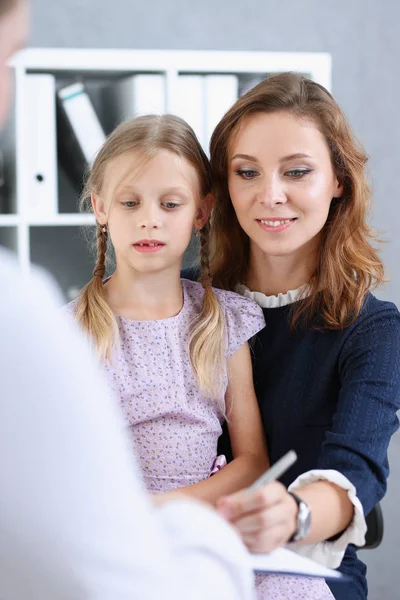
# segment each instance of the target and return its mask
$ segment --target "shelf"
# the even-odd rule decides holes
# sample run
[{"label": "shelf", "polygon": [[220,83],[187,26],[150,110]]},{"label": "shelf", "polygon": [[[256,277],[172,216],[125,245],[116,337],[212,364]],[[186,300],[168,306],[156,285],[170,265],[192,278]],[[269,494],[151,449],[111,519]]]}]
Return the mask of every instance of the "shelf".
[{"label": "shelf", "polygon": [[65,213],[52,216],[45,218],[41,217],[37,219],[30,217],[28,223],[31,226],[38,226],[42,227],[49,226],[53,227],[64,226],[86,226],[95,225],[95,218],[93,214],[77,213]]},{"label": "shelf", "polygon": [[14,214],[0,214],[0,227],[15,227],[19,225],[21,220],[20,217]]},{"label": "shelf", "polygon": [[242,73],[262,72],[267,73],[291,70],[310,74],[314,79],[329,89],[331,84],[331,57],[329,53],[315,52],[278,52],[204,51],[156,50],[142,50],[51,48],[29,48],[15,55],[11,62],[12,66],[19,67],[32,72],[73,72],[77,73],[94,72],[102,73],[113,72],[163,72]]},{"label": "shelf", "polygon": [[[0,243],[17,251],[20,265],[27,272],[31,263],[42,265],[54,275],[69,300],[90,279],[95,261],[85,240],[85,231],[94,232],[95,216],[78,212],[79,197],[81,193],[84,162],[68,144],[68,127],[63,127],[61,108],[54,110],[53,101],[56,90],[81,80],[106,135],[111,131],[120,120],[144,112],[168,112],[182,116],[194,127],[204,148],[208,148],[210,134],[218,119],[226,110],[221,99],[231,104],[232,98],[243,93],[271,73],[296,70],[331,90],[331,56],[326,53],[153,50],[51,48],[29,48],[16,54],[10,62],[15,75],[15,94],[14,119],[2,136],[1,145],[5,159],[7,188],[2,195],[9,200],[0,202]],[[141,98],[145,96],[142,77],[140,90],[135,85],[130,89],[129,76],[142,73],[159,74],[163,90],[159,95],[165,107],[157,110],[145,108],[146,100],[141,99],[137,109],[131,93]],[[49,85],[44,87],[39,107],[43,108],[42,121],[47,120],[47,107],[56,123],[55,131],[52,122],[48,135],[41,136],[46,127],[40,127],[40,117],[28,94],[35,94],[35,80],[31,74],[53,75],[44,79]],[[42,157],[41,152],[35,150],[32,140],[40,147],[39,141],[53,141],[55,136],[57,153],[52,144],[49,174],[36,157]],[[183,267],[190,266],[198,257],[198,240],[193,239],[184,257]],[[183,77],[193,75],[193,105],[182,92],[189,79]],[[223,78],[210,75],[231,75],[226,95],[218,86]],[[37,182],[46,181],[53,182],[45,188],[36,186]],[[126,89],[120,85],[117,78],[126,79]],[[192,107],[186,116],[185,103]],[[54,152],[57,159],[57,166],[53,165]],[[38,93],[31,98],[40,98]],[[127,108],[122,106],[126,100]],[[65,135],[65,144],[61,143]]]}]

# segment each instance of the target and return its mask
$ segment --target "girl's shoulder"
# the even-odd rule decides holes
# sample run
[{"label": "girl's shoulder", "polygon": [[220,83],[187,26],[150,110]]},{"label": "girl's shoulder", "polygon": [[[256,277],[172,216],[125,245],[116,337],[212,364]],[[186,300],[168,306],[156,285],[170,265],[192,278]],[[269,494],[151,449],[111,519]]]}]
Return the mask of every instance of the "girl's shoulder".
[{"label": "girl's shoulder", "polygon": [[[236,313],[241,313],[247,315],[253,315],[265,322],[262,309],[255,301],[236,292],[225,290],[223,290],[213,287],[213,291],[225,311]],[[187,279],[182,279],[182,284],[187,295],[198,302],[202,301],[204,294],[204,288],[200,282]]]},{"label": "girl's shoulder", "polygon": [[[244,343],[265,327],[265,321],[263,312],[256,302],[237,293],[229,291],[212,288],[222,308],[225,320],[226,333],[228,341],[227,357],[232,354]],[[182,283],[186,295],[195,306],[196,313],[200,310],[202,301],[204,294],[204,290],[201,283],[189,280],[182,279]]]}]

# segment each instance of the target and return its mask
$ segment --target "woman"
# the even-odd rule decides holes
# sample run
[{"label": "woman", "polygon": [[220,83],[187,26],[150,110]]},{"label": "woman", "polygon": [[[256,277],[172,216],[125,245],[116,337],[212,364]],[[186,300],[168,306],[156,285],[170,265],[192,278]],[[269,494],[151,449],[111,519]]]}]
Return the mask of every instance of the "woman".
[{"label": "woman", "polygon": [[[272,484],[251,496],[239,493],[220,501],[220,512],[237,527],[252,551],[268,551],[289,541],[296,541],[297,550],[338,569],[352,578],[350,582],[330,585],[337,600],[367,598],[366,567],[357,557],[355,546],[363,544],[366,527],[364,517],[385,494],[388,472],[387,449],[391,436],[398,428],[396,413],[400,405],[400,316],[394,304],[377,300],[368,290],[383,281],[383,266],[371,242],[373,236],[366,222],[370,193],[365,174],[366,155],[355,141],[344,116],[334,99],[323,87],[299,75],[288,73],[270,77],[238,100],[217,126],[210,143],[215,199],[212,233],[213,251],[212,264],[213,286],[239,291],[261,304],[267,325],[254,339],[253,353],[254,382],[263,420],[271,464],[292,447],[298,454],[298,461],[278,483]],[[297,493],[290,495],[284,486],[292,484]]]}]

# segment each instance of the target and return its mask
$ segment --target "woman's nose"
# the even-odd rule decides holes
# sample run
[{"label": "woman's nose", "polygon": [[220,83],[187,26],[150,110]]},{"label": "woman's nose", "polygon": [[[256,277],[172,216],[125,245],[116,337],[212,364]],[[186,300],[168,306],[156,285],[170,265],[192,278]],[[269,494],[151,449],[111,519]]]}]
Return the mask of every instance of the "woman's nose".
[{"label": "woman's nose", "polygon": [[287,199],[285,191],[279,176],[271,176],[264,179],[262,188],[259,194],[259,200],[262,205],[268,208],[272,207],[279,204],[283,204],[287,202]]}]

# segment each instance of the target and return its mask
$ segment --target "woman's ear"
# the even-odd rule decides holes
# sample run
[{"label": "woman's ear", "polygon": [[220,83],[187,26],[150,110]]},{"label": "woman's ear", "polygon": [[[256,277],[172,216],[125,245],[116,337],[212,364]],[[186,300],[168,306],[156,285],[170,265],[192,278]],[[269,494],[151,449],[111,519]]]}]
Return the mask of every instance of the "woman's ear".
[{"label": "woman's ear", "polygon": [[105,209],[105,205],[104,201],[100,197],[100,196],[92,192],[91,195],[91,202],[96,219],[98,223],[103,224],[107,224],[107,214]]},{"label": "woman's ear", "polygon": [[194,227],[199,230],[202,229],[209,219],[213,208],[214,208],[215,202],[213,194],[209,193],[201,202],[199,207],[197,213],[194,223]]},{"label": "woman's ear", "polygon": [[335,184],[333,196],[335,198],[341,198],[343,195],[344,190],[344,186],[342,182],[336,176],[335,180]]}]

